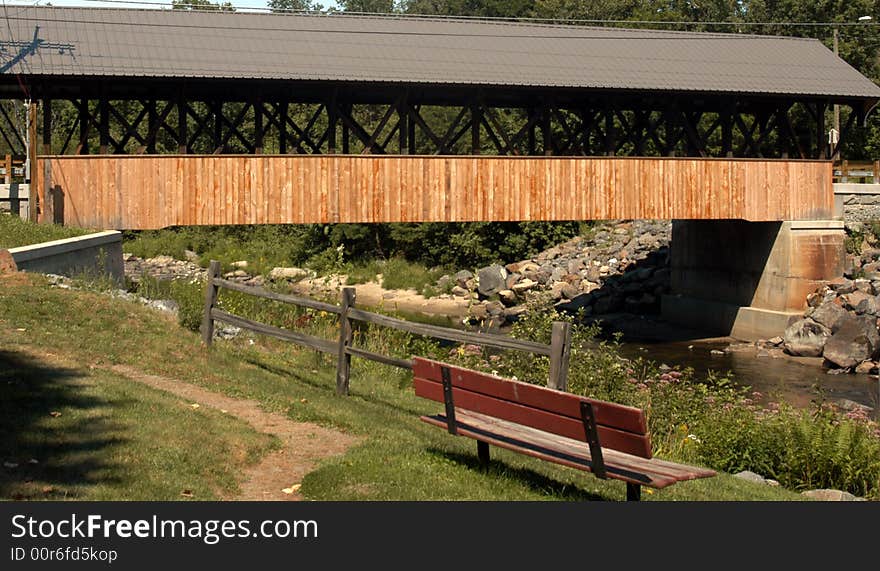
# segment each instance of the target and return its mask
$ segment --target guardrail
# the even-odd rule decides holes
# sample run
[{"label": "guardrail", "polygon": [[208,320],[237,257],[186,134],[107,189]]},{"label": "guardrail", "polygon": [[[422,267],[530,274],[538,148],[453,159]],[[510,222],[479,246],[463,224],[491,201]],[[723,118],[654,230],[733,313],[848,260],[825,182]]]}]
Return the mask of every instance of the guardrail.
[{"label": "guardrail", "polygon": [[[351,357],[355,356],[392,366],[408,369],[412,368],[411,360],[379,354],[353,346],[353,321],[360,321],[409,333],[443,340],[525,352],[550,357],[548,387],[566,391],[571,341],[570,323],[553,322],[551,340],[549,345],[492,334],[469,332],[456,329],[411,322],[355,308],[355,287],[342,288],[341,305],[336,305],[296,296],[271,292],[261,288],[239,284],[220,277],[220,262],[212,260],[208,269],[203,320],[201,330],[203,342],[209,347],[213,343],[214,321],[220,321],[261,334],[287,341],[319,351],[337,356],[337,394],[345,395],[349,394]],[[338,315],[340,332],[338,340],[334,341],[262,323],[233,314],[216,307],[219,289],[226,289],[265,299]]]}]

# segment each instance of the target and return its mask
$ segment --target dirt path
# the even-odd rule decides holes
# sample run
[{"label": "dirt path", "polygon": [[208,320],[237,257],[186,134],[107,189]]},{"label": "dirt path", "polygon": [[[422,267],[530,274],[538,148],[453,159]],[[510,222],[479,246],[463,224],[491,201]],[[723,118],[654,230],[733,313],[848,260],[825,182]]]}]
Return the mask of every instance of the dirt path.
[{"label": "dirt path", "polygon": [[231,398],[179,380],[144,373],[132,367],[117,364],[110,369],[132,380],[175,395],[188,401],[217,409],[248,423],[258,431],[276,436],[282,441],[282,449],[271,453],[246,471],[239,495],[225,499],[241,501],[294,501],[303,499],[298,491],[286,495],[282,490],[300,482],[306,473],[312,470],[321,459],[343,453],[359,441],[356,437],[310,423],[295,422],[282,415],[263,411],[256,401]]}]

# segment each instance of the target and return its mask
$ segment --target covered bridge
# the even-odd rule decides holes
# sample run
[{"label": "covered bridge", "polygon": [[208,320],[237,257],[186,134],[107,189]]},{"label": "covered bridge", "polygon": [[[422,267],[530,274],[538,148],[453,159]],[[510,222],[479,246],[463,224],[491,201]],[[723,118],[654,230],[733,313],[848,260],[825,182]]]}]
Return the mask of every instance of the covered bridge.
[{"label": "covered bridge", "polygon": [[[37,193],[43,195],[43,215],[87,227],[152,228],[179,224],[627,218],[734,218],[758,220],[829,218],[831,210],[830,164],[820,161],[836,151],[827,147],[826,112],[834,103],[846,107],[842,139],[880,101],[880,89],[815,39],[604,28],[453,19],[14,6],[0,29],[0,98],[31,99],[41,105],[31,139],[40,138]],[[3,140],[23,153],[27,135],[9,121],[0,125]],[[660,160],[656,157],[777,159],[773,160]],[[272,155],[271,159],[215,156],[222,154]],[[652,157],[636,161],[606,157]],[[302,155],[336,155],[329,159]]]},{"label": "covered bridge", "polygon": [[[843,223],[834,219],[831,155],[880,100],[880,88],[814,39],[606,28],[435,18],[274,14],[9,6],[0,34],[0,98],[31,100],[31,129],[26,135],[10,116],[0,133],[8,145],[30,154],[41,219],[89,227],[139,229],[198,224],[552,220],[642,218],[673,218],[672,289],[662,307],[678,320],[745,337],[776,335],[805,306],[804,294],[843,271]],[[839,145],[828,146],[826,114],[834,104],[845,109]]]}]

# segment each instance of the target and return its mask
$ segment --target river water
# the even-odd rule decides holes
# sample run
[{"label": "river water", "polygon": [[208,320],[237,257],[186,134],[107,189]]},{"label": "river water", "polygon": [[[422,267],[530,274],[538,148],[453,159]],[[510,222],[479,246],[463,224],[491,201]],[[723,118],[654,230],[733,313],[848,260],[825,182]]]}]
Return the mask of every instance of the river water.
[{"label": "river water", "polygon": [[713,354],[711,350],[722,351],[731,343],[719,341],[634,341],[624,342],[621,347],[622,355],[630,358],[641,357],[678,368],[692,367],[697,378],[705,379],[711,371],[732,373],[734,382],[742,386],[749,386],[754,390],[797,406],[809,406],[820,390],[826,401],[850,400],[874,408],[876,413],[880,399],[880,384],[876,376],[861,374],[849,374],[829,375],[826,370],[815,364],[806,364],[786,357],[756,356],[756,351],[729,352],[721,355]]},{"label": "river water", "polygon": [[[826,402],[852,401],[873,408],[875,418],[880,418],[880,383],[876,375],[858,374],[842,374],[830,375],[821,365],[821,359],[796,358],[781,354],[781,350],[775,350],[777,357],[727,338],[706,338],[696,332],[679,329],[659,321],[630,316],[624,319],[612,320],[606,328],[606,335],[618,330],[624,335],[620,349],[622,356],[630,358],[641,357],[676,368],[692,367],[698,379],[705,379],[711,371],[722,373],[731,372],[735,383],[766,395],[765,400],[781,400],[800,407],[807,407],[821,394]],[[741,348],[735,351],[724,351],[732,344]]]}]

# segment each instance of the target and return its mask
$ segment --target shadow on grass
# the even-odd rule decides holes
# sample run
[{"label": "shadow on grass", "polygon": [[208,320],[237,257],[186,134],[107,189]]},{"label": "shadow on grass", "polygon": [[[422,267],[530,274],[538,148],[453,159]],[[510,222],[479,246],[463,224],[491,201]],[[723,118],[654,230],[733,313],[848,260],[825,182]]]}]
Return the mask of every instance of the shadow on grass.
[{"label": "shadow on grass", "polygon": [[[495,475],[504,477],[517,482],[534,491],[564,501],[609,501],[605,497],[588,492],[573,485],[561,482],[538,473],[526,468],[517,468],[497,460],[490,460],[488,468],[488,475]],[[427,451],[478,472],[484,472],[476,453],[471,455],[447,451],[432,447],[428,447]]]},{"label": "shadow on grass", "polygon": [[107,461],[107,450],[124,442],[117,435],[120,429],[106,416],[95,413],[95,409],[112,404],[86,393],[87,386],[78,381],[84,376],[74,369],[49,366],[30,356],[5,350],[0,350],[0,471],[0,498],[17,500],[40,499],[60,499],[66,496],[69,488],[86,485],[119,483],[118,468]]}]

